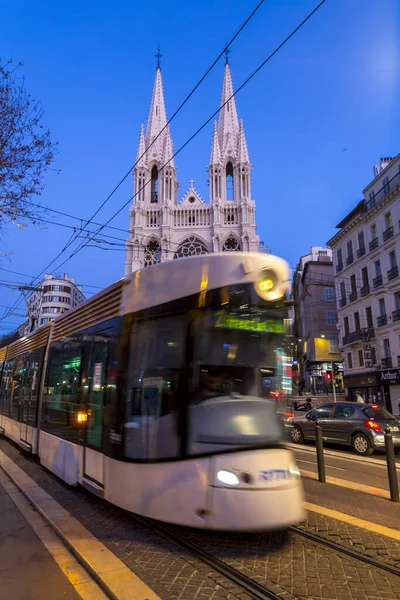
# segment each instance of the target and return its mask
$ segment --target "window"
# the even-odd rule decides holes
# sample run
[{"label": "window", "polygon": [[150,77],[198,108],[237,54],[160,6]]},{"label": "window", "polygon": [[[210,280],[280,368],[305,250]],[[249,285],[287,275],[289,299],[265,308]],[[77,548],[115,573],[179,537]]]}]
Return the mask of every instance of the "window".
[{"label": "window", "polygon": [[366,307],[365,311],[366,315],[367,327],[369,328],[373,328],[373,322],[372,311],[371,307]]},{"label": "window", "polygon": [[375,195],[374,188],[373,190],[369,192],[369,202],[371,206],[374,206],[375,204]]},{"label": "window", "polygon": [[144,252],[144,267],[145,267],[161,262],[161,246],[158,240],[153,239],[148,242],[145,247]]},{"label": "window", "polygon": [[347,354],[347,367],[350,369],[352,369],[353,366],[352,361],[352,353],[350,352],[348,353]]},{"label": "window", "polygon": [[355,312],[354,315],[354,322],[355,330],[358,331],[361,329],[360,321],[360,317],[359,312]]},{"label": "window", "polygon": [[391,356],[391,352],[389,339],[387,338],[385,339],[383,339],[383,348],[384,358],[390,358]]},{"label": "window", "polygon": [[396,253],[395,250],[394,250],[389,253],[389,261],[390,269],[394,269],[397,265]]},{"label": "window", "polygon": [[375,365],[377,364],[376,350],[375,346],[372,346],[371,349],[371,356],[372,364]]},{"label": "window", "polygon": [[387,176],[383,178],[383,191],[384,195],[387,195],[390,191],[390,189],[389,176]]},{"label": "window", "polygon": [[329,347],[329,352],[332,353],[336,353],[338,352],[338,348],[337,337],[335,334],[330,334],[328,335]]},{"label": "window", "polygon": [[394,295],[395,310],[400,310],[400,292],[396,292]]},{"label": "window", "polygon": [[151,203],[157,203],[158,201],[158,170],[156,165],[155,164],[152,168],[151,173]]},{"label": "window", "polygon": [[367,406],[367,407],[361,409],[368,419],[385,420],[393,420],[394,418],[392,414],[388,412],[385,408],[381,407],[377,408],[372,408],[371,406]]},{"label": "window", "polygon": [[337,264],[339,265],[343,265],[343,261],[342,250],[340,247],[337,251]]},{"label": "window", "polygon": [[313,421],[314,420],[328,418],[330,415],[333,404],[328,404],[330,405],[326,405],[314,410],[312,414]]},{"label": "window", "polygon": [[233,200],[234,198],[234,184],[233,171],[233,167],[231,162],[228,162],[226,166],[226,200]]},{"label": "window", "polygon": [[380,298],[378,302],[379,310],[379,315],[382,316],[386,315],[385,301],[384,298]]},{"label": "window", "polygon": [[325,288],[325,299],[326,301],[330,301],[333,300],[333,296],[334,296],[333,292],[333,288],[331,287],[327,288]]},{"label": "window", "polygon": [[340,292],[342,304],[346,302],[346,296],[345,283],[346,282],[342,281],[340,283]]},{"label": "window", "polygon": [[358,233],[358,243],[359,253],[362,254],[365,250],[365,246],[364,231],[362,231]]},{"label": "window", "polygon": [[362,285],[364,288],[369,287],[368,268],[366,267],[364,267],[361,272],[362,276]]},{"label": "window", "polygon": [[348,316],[345,316],[343,320],[344,325],[344,329],[345,335],[348,335],[350,333],[349,324],[349,320]]},{"label": "window", "polygon": [[385,229],[389,229],[393,225],[392,221],[392,217],[390,212],[389,212],[384,215],[385,221]]},{"label": "window", "polygon": [[358,358],[359,366],[362,367],[364,366],[363,351],[364,350],[360,349],[358,351]]},{"label": "window", "polygon": [[335,408],[333,417],[336,418],[344,418],[342,419],[350,418],[354,415],[356,408],[351,406],[341,405],[336,405]]},{"label": "window", "polygon": [[232,235],[230,235],[225,241],[223,245],[223,251],[226,252],[232,252],[239,251],[240,249],[240,245],[238,240]]},{"label": "window", "polygon": [[382,273],[381,272],[381,264],[379,260],[374,263],[375,269],[375,277],[380,277]]},{"label": "window", "polygon": [[371,242],[377,238],[377,229],[376,224],[372,224],[370,227]]},{"label": "window", "polygon": [[335,311],[333,310],[329,310],[326,312],[327,324],[330,325],[335,325],[336,321],[335,315]]},{"label": "window", "polygon": [[357,294],[356,277],[354,273],[350,278],[351,289],[351,293],[352,295]]}]

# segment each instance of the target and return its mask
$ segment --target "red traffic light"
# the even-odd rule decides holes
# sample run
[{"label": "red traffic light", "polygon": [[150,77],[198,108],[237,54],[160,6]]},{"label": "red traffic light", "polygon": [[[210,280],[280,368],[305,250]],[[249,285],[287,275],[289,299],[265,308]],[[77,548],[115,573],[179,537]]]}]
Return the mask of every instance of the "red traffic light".
[{"label": "red traffic light", "polygon": [[326,378],[327,380],[331,380],[332,378],[332,372],[330,371],[326,371]]}]

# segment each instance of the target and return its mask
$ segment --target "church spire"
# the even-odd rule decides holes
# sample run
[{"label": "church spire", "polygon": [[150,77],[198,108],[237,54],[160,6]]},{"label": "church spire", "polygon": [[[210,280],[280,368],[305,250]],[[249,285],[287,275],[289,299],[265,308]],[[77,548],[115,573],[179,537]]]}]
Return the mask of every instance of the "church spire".
[{"label": "church spire", "polygon": [[146,166],[146,150],[145,139],[144,130],[144,126],[142,123],[141,127],[138,147],[136,159],[136,167],[138,168],[142,168]]},{"label": "church spire", "polygon": [[146,146],[147,148],[160,133],[164,129],[164,131],[150,149],[149,152],[150,156],[161,156],[164,143],[166,130],[163,128],[165,128],[167,122],[164,97],[161,73],[161,68],[157,66],[153,89],[153,92],[146,133]]},{"label": "church spire", "polygon": [[240,122],[239,133],[238,143],[237,158],[238,163],[245,163],[249,164],[250,163],[247,145],[246,139],[244,131],[243,121],[241,118]]},{"label": "church spire", "polygon": [[210,164],[215,165],[220,163],[221,157],[218,134],[218,126],[217,121],[214,121],[214,129],[212,141],[211,155],[210,158]]},{"label": "church spire", "polygon": [[229,63],[226,59],[225,66],[219,117],[218,124],[218,132],[220,147],[223,154],[231,152],[235,148],[236,150],[236,142],[239,131],[239,124],[235,101],[233,94],[233,87]]},{"label": "church spire", "polygon": [[173,146],[169,124],[165,131],[165,139],[163,152],[162,159],[163,165],[166,165],[166,167],[175,167],[175,161],[173,157],[174,155]]}]

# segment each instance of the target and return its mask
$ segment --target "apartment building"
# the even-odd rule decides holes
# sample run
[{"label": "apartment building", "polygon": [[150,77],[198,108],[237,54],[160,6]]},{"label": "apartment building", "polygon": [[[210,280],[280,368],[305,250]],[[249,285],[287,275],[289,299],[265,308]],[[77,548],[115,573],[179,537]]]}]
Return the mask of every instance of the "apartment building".
[{"label": "apartment building", "polygon": [[294,320],[297,345],[294,353],[298,368],[298,393],[309,392],[313,394],[326,394],[333,393],[333,385],[337,393],[341,393],[343,389],[342,366],[342,359],[338,347],[338,339],[332,250],[328,248],[312,247],[309,254],[301,257],[294,273],[293,278],[292,295],[294,303]]},{"label": "apartment building", "polygon": [[400,392],[400,282],[398,262],[400,258],[400,154],[394,158],[384,158],[374,168],[374,178],[363,191],[364,197],[355,207],[337,226],[338,232],[327,244],[333,251],[340,346],[344,360],[344,382],[351,400],[358,391],[366,401],[379,403],[395,414],[399,414]]}]

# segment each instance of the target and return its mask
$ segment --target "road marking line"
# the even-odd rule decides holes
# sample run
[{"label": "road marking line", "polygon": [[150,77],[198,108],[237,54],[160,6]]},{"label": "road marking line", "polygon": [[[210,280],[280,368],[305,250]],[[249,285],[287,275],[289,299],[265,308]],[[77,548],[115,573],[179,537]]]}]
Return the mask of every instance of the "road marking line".
[{"label": "road marking line", "polygon": [[68,550],[57,535],[52,530],[46,522],[34,509],[26,498],[10,480],[4,472],[0,470],[0,482],[5,488],[7,484],[7,492],[15,505],[23,515],[27,522],[32,528],[47,550],[83,600],[108,600],[108,598],[97,584],[72,554]]},{"label": "road marking line", "polygon": [[370,531],[393,539],[400,540],[400,531],[384,526],[345,514],[335,510],[330,509],[308,502],[304,502],[305,509],[329,517],[333,518]]},{"label": "road marking line", "polygon": [[[317,467],[317,462],[304,460],[302,459],[296,459],[297,462],[301,462],[309,464],[311,464]],[[329,465],[326,465],[326,469],[327,468],[333,469],[341,471],[347,471],[344,469],[340,468]]]},{"label": "road marking line", "polygon": [[[342,460],[346,460],[371,464],[382,468],[386,468],[386,461],[382,461],[378,459],[375,459],[367,457],[363,457],[352,454],[346,455],[340,452],[332,450],[328,450],[324,447],[324,454],[327,456],[331,456]],[[300,444],[295,444],[288,442],[284,444],[289,448],[296,452],[303,452],[312,453],[316,455],[316,450],[315,446],[309,447]],[[400,463],[396,462],[397,470],[400,470]]]},{"label": "road marking line", "polygon": [[[383,489],[368,485],[341,479],[326,475],[326,482],[335,485],[358,491],[372,495],[390,499],[390,495],[389,491]],[[318,474],[314,472],[300,469],[301,474],[305,477],[314,479],[318,479]]]},{"label": "road marking line", "polygon": [[64,509],[4,453],[0,450],[0,466],[15,485],[29,501],[69,549],[108,596],[116,600],[161,600],[159,596],[136,575],[123,562]]}]

